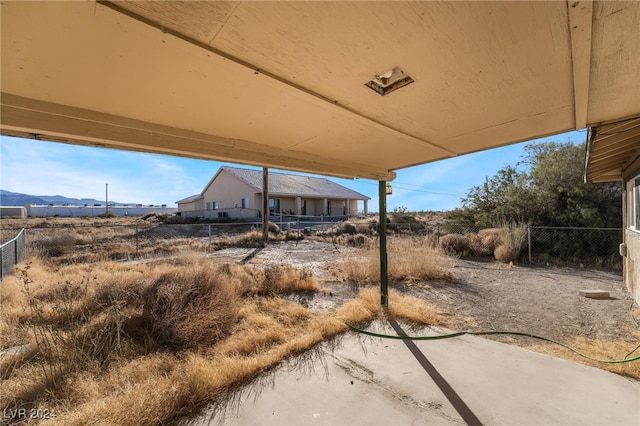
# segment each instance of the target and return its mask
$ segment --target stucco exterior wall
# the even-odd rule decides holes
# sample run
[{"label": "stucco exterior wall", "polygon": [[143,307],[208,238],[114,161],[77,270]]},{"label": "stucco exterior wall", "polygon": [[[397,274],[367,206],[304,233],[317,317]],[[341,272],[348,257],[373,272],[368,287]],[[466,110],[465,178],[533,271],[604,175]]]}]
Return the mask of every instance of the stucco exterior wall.
[{"label": "stucco exterior wall", "polygon": [[295,215],[296,213],[296,198],[286,197],[281,197],[275,196],[270,198],[279,198],[280,200],[280,206],[283,213],[284,214],[290,214]]},{"label": "stucco exterior wall", "polygon": [[256,189],[222,169],[220,173],[207,188],[203,200],[203,209],[207,210],[207,203],[209,203],[210,210],[214,209],[214,202],[218,203],[218,209],[233,209],[242,207],[242,198],[248,198],[248,204],[247,209],[261,210],[261,205],[256,205]]},{"label": "stucco exterior wall", "polygon": [[307,199],[307,215],[313,215],[317,216],[321,215],[326,214],[325,209],[325,204],[324,200],[320,199]]},{"label": "stucco exterior wall", "polygon": [[623,257],[623,273],[626,286],[636,301],[640,304],[640,187],[636,187],[636,180],[640,179],[640,160],[637,160],[629,169],[634,171],[625,176],[625,182],[623,194],[623,210],[624,244],[626,253]]},{"label": "stucco exterior wall", "polygon": [[184,203],[179,203],[178,206],[178,211],[181,212],[187,212],[197,210],[196,207],[196,202],[186,202]]},{"label": "stucco exterior wall", "polygon": [[628,229],[625,232],[625,241],[627,254],[624,258],[624,279],[627,287],[631,294],[638,303],[640,303],[640,232]]}]

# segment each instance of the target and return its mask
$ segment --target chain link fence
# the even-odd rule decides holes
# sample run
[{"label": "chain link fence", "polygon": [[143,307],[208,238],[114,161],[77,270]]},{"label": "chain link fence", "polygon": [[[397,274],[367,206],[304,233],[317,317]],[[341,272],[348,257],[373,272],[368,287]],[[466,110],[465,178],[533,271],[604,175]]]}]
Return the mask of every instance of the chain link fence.
[{"label": "chain link fence", "polygon": [[26,256],[26,232],[23,227],[14,238],[4,243],[0,247],[1,254],[0,275],[0,280],[11,273],[14,265],[24,260]]},{"label": "chain link fence", "polygon": [[[262,223],[253,223],[239,222],[237,223],[143,224],[133,225],[97,225],[41,227],[26,228],[26,233],[29,237],[29,245],[22,244],[20,254],[27,249],[34,254],[49,258],[54,258],[63,263],[75,263],[105,260],[130,260],[145,257],[176,255],[181,251],[189,248],[199,251],[209,251],[239,235],[255,232],[254,239],[261,242]],[[323,221],[316,222],[295,220],[272,223],[270,227],[270,231],[310,235],[329,230],[337,222]],[[3,234],[12,235],[16,230],[4,229]],[[5,270],[11,270],[8,262]],[[11,251],[7,247],[6,254]]]},{"label": "chain link fence", "polygon": [[[86,226],[39,228],[28,228],[30,246],[49,256],[58,257],[73,253],[76,261],[90,261],[102,252],[107,259],[122,260],[147,256],[175,254],[186,246],[204,250],[213,250],[218,243],[231,237],[253,231],[261,233],[261,223],[196,223],[192,224],[155,224],[108,226]],[[608,267],[620,267],[622,259],[619,253],[619,246],[622,242],[622,228],[562,228],[535,226],[523,227],[526,234],[519,261],[534,263],[550,263],[583,264]],[[334,233],[363,233],[373,237],[377,232],[377,223],[356,223],[352,226],[347,222],[309,221],[291,220],[275,223],[281,231],[308,235],[330,235]],[[428,237],[436,245],[442,236],[449,234],[461,234],[470,238],[489,227],[455,224],[410,222],[412,223],[387,224],[387,232],[398,235],[418,235]],[[24,256],[26,244],[23,237],[17,249],[13,242],[7,242],[7,248],[3,248],[3,274],[10,270],[9,261],[18,255]],[[84,246],[86,254],[79,253]]]},{"label": "chain link fence", "polygon": [[[623,240],[623,233],[621,228],[590,228],[568,227],[524,226],[523,231],[526,235],[520,258],[531,263],[549,263],[588,264],[596,266],[620,267],[622,259],[619,251],[619,247]],[[437,224],[435,230],[438,240],[444,235],[451,234],[472,235],[490,227],[482,226],[454,224]]]},{"label": "chain link fence", "polygon": [[619,228],[596,228],[548,227],[530,226],[528,230],[528,261],[548,262],[556,259],[565,262],[572,263],[595,264],[599,266],[617,266],[623,261],[618,248],[623,241],[623,230]]}]

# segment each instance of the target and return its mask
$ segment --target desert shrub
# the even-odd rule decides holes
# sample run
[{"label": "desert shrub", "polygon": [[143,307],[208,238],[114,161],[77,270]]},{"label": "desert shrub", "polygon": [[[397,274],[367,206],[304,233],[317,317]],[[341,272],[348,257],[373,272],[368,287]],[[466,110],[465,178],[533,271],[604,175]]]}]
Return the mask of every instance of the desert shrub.
[{"label": "desert shrub", "polygon": [[494,256],[496,260],[503,262],[512,262],[517,260],[525,244],[527,233],[525,226],[514,224],[509,225],[499,229],[499,236],[500,244],[494,250]]},{"label": "desert shrub", "polygon": [[259,293],[269,295],[290,293],[296,291],[316,291],[320,288],[318,282],[312,274],[310,270],[306,269],[302,269],[281,265],[270,265],[265,268],[264,273],[264,278]]},{"label": "desert shrub", "polygon": [[353,235],[357,233],[357,229],[355,225],[351,224],[352,223],[345,222],[339,226],[337,232],[336,230],[336,235],[346,234]]},{"label": "desert shrub", "polygon": [[482,242],[482,237],[478,234],[471,233],[464,235],[469,239],[470,251],[474,254],[480,256],[487,256],[493,254],[493,249],[488,249]]},{"label": "desert shrub", "polygon": [[[324,231],[318,232],[316,235],[320,237],[332,237],[332,242],[342,244],[351,245],[352,240],[349,239],[350,236],[355,236],[361,234],[367,236],[372,236],[376,234],[377,230],[377,223],[367,222],[354,223],[350,222],[341,222]],[[336,240],[335,237],[339,237]]]},{"label": "desert shrub", "polygon": [[96,288],[94,295],[94,299],[97,304],[104,306],[116,303],[123,306],[142,306],[142,297],[148,285],[148,281],[143,277],[131,274],[129,275],[121,274],[108,278],[103,284]]},{"label": "desert shrub", "polygon": [[156,212],[152,212],[146,214],[141,217],[141,220],[152,222],[162,222],[166,220],[166,219],[170,217],[169,215]]},{"label": "desert shrub", "polygon": [[487,228],[479,231],[477,235],[480,239],[481,245],[486,249],[492,252],[501,244],[501,230],[498,228]]},{"label": "desert shrub", "polygon": [[353,247],[367,247],[375,245],[375,240],[368,236],[360,233],[352,235],[342,235],[336,239],[336,242],[342,245]]},{"label": "desert shrub", "polygon": [[276,234],[279,234],[281,231],[280,227],[276,224],[272,222],[269,222],[268,225],[268,232]]},{"label": "desert shrub", "polygon": [[287,230],[285,234],[284,240],[287,241],[297,241],[304,240],[305,237],[304,232],[298,231],[293,231]]},{"label": "desert shrub", "polygon": [[404,223],[415,222],[416,220],[415,213],[409,212],[407,208],[403,206],[399,206],[394,208],[390,214],[390,222],[395,224]]},{"label": "desert shrub", "polygon": [[176,348],[190,348],[213,344],[230,333],[238,318],[239,305],[240,301],[239,290],[232,281],[226,279],[214,269],[204,265],[192,269],[178,270],[161,275],[144,293],[144,317],[149,320],[151,335],[161,344]]},{"label": "desert shrub", "polygon": [[470,252],[471,247],[469,239],[465,236],[460,234],[448,234],[441,237],[439,244],[441,249],[447,254],[466,255]]}]

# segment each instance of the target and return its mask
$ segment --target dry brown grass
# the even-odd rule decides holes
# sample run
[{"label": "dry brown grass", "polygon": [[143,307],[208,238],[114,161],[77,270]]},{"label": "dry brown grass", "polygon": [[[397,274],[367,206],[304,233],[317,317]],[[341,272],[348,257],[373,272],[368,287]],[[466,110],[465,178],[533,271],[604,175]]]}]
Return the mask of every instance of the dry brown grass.
[{"label": "dry brown grass", "polygon": [[386,311],[381,305],[381,301],[380,290],[376,288],[367,288],[360,290],[356,299],[345,304],[338,310],[336,316],[342,319],[352,325],[361,324],[376,319],[381,319],[389,315],[395,318],[401,319],[415,324],[430,325],[447,325],[446,319],[438,310],[431,306],[421,299],[408,295],[404,295],[394,290],[389,291],[389,305]]},{"label": "dry brown grass", "polygon": [[[637,346],[640,339],[640,331],[635,331],[632,336],[633,342],[627,341],[607,341],[599,339],[590,339],[583,337],[578,337],[572,342],[568,343],[569,346],[590,357],[600,360],[621,360],[640,356],[640,350]],[[568,350],[560,346],[548,343],[531,345],[530,348],[538,352],[550,354],[559,357],[571,360],[610,371],[618,374],[640,379],[640,361],[621,363],[604,363],[591,360]]]},{"label": "dry brown grass", "polygon": [[[438,250],[433,247],[428,239],[423,237],[401,238],[392,238],[388,240],[388,275],[391,283],[416,283],[430,281],[449,281],[453,279],[449,269],[451,265],[451,261],[441,254]],[[348,254],[340,266],[338,274],[345,280],[359,284],[371,284],[379,281],[379,249],[375,246],[370,246],[359,252]]]},{"label": "dry brown grass", "polygon": [[[244,233],[236,235],[223,235],[217,238],[214,243],[214,246],[216,250],[232,247],[257,248],[265,246],[263,239],[263,235],[261,230],[255,229]],[[298,240],[305,238],[301,232],[291,231],[282,232],[277,225],[270,222],[269,227],[269,242]]]},{"label": "dry brown grass", "polygon": [[[357,299],[335,312],[313,313],[301,305],[279,296],[295,291],[318,291],[319,284],[309,271],[288,267],[270,267],[263,269],[253,266],[227,265],[216,269],[195,257],[187,257],[179,263],[121,263],[109,261],[97,263],[56,265],[46,260],[32,259],[22,275],[5,278],[0,296],[0,344],[2,348],[18,345],[27,345],[16,355],[0,359],[0,372],[3,382],[0,392],[0,404],[3,408],[48,407],[58,412],[53,424],[164,424],[192,414],[209,403],[223,401],[230,392],[290,356],[304,352],[321,342],[348,329],[336,316],[356,325],[383,316],[377,290],[363,289]],[[438,314],[418,300],[392,291],[390,314],[413,322],[443,324]]]}]

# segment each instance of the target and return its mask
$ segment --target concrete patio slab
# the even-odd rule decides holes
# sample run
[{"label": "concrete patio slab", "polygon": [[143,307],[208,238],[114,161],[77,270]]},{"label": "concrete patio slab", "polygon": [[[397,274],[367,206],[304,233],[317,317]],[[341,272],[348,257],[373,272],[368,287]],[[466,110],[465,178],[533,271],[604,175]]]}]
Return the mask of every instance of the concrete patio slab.
[{"label": "concrete patio slab", "polygon": [[[226,424],[231,425],[435,425],[479,424],[493,425],[640,425],[640,382],[595,368],[478,337],[466,336],[434,341],[411,341],[435,371],[430,374],[402,340],[385,339],[348,333],[333,348],[329,343],[321,346],[320,356],[308,358],[303,368],[298,364],[281,367],[275,371],[267,385],[241,397],[235,409],[223,418],[213,416],[210,412],[192,421],[190,425]],[[391,325],[376,323],[377,331],[396,335]],[[424,334],[435,334],[444,330],[431,329],[418,332]],[[435,382],[433,374],[441,375]],[[457,395],[458,401],[450,395]]]}]

